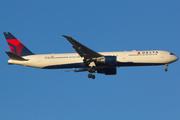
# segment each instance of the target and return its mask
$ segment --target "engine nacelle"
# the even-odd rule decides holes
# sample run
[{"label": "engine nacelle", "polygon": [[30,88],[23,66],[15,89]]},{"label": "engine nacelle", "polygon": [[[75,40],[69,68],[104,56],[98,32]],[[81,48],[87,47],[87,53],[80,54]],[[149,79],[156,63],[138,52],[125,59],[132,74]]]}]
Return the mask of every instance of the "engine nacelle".
[{"label": "engine nacelle", "polygon": [[116,75],[116,73],[117,75],[116,70],[117,72],[116,67],[109,67],[105,68],[99,69],[98,68],[97,73],[101,73],[107,75]]},{"label": "engine nacelle", "polygon": [[110,64],[116,64],[117,62],[117,57],[115,56],[106,56],[98,58],[97,59],[96,61],[101,63]]}]

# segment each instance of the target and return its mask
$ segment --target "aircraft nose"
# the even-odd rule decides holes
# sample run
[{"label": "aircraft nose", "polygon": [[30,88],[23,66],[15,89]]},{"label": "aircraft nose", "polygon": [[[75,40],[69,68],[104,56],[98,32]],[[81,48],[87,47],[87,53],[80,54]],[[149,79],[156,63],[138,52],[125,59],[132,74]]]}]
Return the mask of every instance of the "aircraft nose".
[{"label": "aircraft nose", "polygon": [[178,57],[174,55],[173,59],[174,61],[174,62],[178,60],[179,58]]},{"label": "aircraft nose", "polygon": [[175,58],[176,56],[176,61],[179,59],[176,55]]}]

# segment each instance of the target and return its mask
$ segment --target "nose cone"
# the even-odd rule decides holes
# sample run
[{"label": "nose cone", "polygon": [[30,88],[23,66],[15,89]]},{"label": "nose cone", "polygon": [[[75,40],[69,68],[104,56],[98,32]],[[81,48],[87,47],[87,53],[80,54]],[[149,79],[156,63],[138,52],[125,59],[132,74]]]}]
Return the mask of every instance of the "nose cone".
[{"label": "nose cone", "polygon": [[174,63],[176,61],[179,59],[178,57],[174,55],[172,58]]},{"label": "nose cone", "polygon": [[176,55],[176,61],[179,59]]}]

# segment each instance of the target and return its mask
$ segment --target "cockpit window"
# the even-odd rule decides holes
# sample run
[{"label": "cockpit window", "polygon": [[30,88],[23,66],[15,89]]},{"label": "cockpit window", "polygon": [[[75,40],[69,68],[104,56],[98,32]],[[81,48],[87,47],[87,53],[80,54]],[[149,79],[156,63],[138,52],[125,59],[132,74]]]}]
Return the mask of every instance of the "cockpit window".
[{"label": "cockpit window", "polygon": [[170,53],[170,55],[175,55],[172,53]]}]

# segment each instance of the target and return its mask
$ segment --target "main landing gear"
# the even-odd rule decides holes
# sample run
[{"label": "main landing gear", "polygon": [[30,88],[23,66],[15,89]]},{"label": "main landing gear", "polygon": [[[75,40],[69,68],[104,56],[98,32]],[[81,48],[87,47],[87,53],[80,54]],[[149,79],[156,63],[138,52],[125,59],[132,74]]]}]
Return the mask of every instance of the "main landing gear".
[{"label": "main landing gear", "polygon": [[90,78],[95,79],[95,75],[92,74],[95,73],[95,67],[93,67],[88,70],[90,73],[89,75],[88,73],[88,78]]},{"label": "main landing gear", "polygon": [[92,74],[96,72],[95,71],[96,67],[95,69],[96,66],[93,60],[89,65],[91,67],[87,70],[91,73],[89,75],[88,73],[88,78],[90,78],[95,79],[95,75]]},{"label": "main landing gear", "polygon": [[95,78],[95,74],[94,76],[91,72],[91,74],[88,74],[88,78],[96,79]]},{"label": "main landing gear", "polygon": [[168,64],[165,64],[165,69],[166,73],[168,71],[167,67],[168,69]]}]

